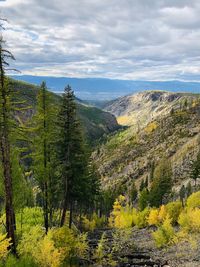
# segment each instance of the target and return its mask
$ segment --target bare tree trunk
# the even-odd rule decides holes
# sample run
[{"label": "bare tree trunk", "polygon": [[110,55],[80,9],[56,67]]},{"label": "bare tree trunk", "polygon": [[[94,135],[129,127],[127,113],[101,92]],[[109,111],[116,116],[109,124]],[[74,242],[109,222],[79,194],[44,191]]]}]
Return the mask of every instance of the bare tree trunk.
[{"label": "bare tree trunk", "polygon": [[60,226],[62,227],[64,225],[66,216],[67,206],[67,201],[68,203],[67,199],[67,195],[66,193],[63,205],[63,207],[61,219]]},{"label": "bare tree trunk", "polygon": [[43,208],[44,212],[44,224],[46,232],[47,235],[49,225],[48,218],[48,192],[47,173],[47,146],[46,133],[47,129],[46,120],[46,92],[44,87],[43,89],[43,104],[44,122],[43,120],[44,133],[45,137],[44,135],[44,163],[45,177],[43,177],[44,179],[44,204]]},{"label": "bare tree trunk", "polygon": [[13,253],[16,253],[15,234],[15,228],[16,230],[15,221],[15,217],[13,205],[13,201],[12,180],[11,162],[10,157],[10,144],[9,140],[8,121],[8,112],[9,112],[7,108],[7,98],[5,84],[5,79],[4,72],[3,68],[2,55],[0,55],[0,60],[1,82],[1,114],[2,118],[1,125],[1,141],[0,139],[1,147],[2,158],[3,172],[4,177],[5,193],[6,222],[7,236],[12,239],[11,240],[12,245],[11,246]]},{"label": "bare tree trunk", "polygon": [[48,191],[47,186],[47,182],[45,182],[44,185],[44,224],[46,233],[47,235],[49,225],[48,218],[48,194],[47,189]]},{"label": "bare tree trunk", "polygon": [[71,199],[70,204],[70,208],[69,221],[69,227],[71,230],[72,225],[73,211],[73,203]]}]

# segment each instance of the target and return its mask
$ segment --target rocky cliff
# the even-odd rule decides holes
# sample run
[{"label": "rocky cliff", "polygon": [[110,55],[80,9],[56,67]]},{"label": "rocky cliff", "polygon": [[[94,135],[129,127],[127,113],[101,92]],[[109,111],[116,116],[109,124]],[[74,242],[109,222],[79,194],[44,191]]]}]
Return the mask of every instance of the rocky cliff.
[{"label": "rocky cliff", "polygon": [[[173,179],[174,189],[177,190],[182,184],[187,183],[190,179],[190,172],[192,161],[196,159],[200,144],[200,106],[197,102],[193,107],[186,107],[183,109],[179,109],[166,115],[158,118],[146,124],[147,125],[136,132],[133,126],[121,131],[114,135],[108,138],[108,140],[94,152],[93,156],[99,168],[101,175],[103,188],[116,188],[120,185],[125,184],[128,186],[134,179],[138,188],[143,178],[149,177],[151,169],[152,162],[157,165],[163,157],[164,157],[171,161],[173,174]],[[176,96],[171,97],[175,98]]]},{"label": "rocky cliff", "polygon": [[136,127],[141,127],[145,125],[151,121],[156,119],[160,117],[163,117],[171,112],[171,110],[176,110],[184,106],[190,106],[199,96],[198,94],[176,93],[161,91],[146,91],[138,93],[131,95],[125,96],[109,102],[104,106],[104,110],[109,112],[113,114],[117,117],[119,124],[126,125],[133,125]]}]

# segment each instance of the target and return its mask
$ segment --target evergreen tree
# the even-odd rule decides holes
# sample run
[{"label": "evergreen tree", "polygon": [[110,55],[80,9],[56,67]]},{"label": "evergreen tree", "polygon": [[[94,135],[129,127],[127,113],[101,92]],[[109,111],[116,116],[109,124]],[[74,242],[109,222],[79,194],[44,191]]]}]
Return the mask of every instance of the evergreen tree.
[{"label": "evergreen tree", "polygon": [[132,204],[137,198],[137,194],[138,195],[137,189],[135,185],[135,182],[133,181],[131,186],[130,187],[129,198]]},{"label": "evergreen tree", "polygon": [[171,191],[172,185],[172,178],[171,180],[172,172],[171,165],[169,161],[170,160],[163,159],[155,170],[154,173],[154,177],[151,188],[150,195],[150,202],[152,206],[156,206],[157,207],[163,204],[164,199],[168,197]]},{"label": "evergreen tree", "polygon": [[139,209],[142,211],[143,210],[149,205],[149,192],[147,188],[144,188],[140,194],[138,202]]},{"label": "evergreen tree", "polygon": [[4,43],[2,35],[0,37],[0,137],[1,157],[3,172],[5,191],[5,198],[6,220],[6,224],[7,236],[11,239],[12,245],[11,245],[13,253],[17,252],[16,251],[15,234],[15,216],[13,202],[12,168],[11,163],[10,138],[10,134],[11,128],[10,124],[11,110],[12,107],[10,103],[11,94],[9,86],[8,81],[5,75],[5,70],[9,65],[6,59],[14,59],[13,55],[3,47]]},{"label": "evergreen tree", "polygon": [[188,182],[188,183],[186,187],[186,196],[189,197],[192,193],[192,187],[191,182]]},{"label": "evergreen tree", "polygon": [[140,186],[139,191],[142,192],[145,187],[145,183],[144,179],[143,179],[140,184]]},{"label": "evergreen tree", "polygon": [[191,170],[191,177],[194,181],[195,183],[195,187],[196,189],[197,179],[200,178],[200,150],[197,155],[197,159],[193,162]]},{"label": "evergreen tree", "polygon": [[44,225],[47,233],[49,225],[49,214],[52,218],[52,197],[55,192],[54,181],[54,170],[52,166],[54,162],[55,148],[55,140],[56,128],[55,121],[56,113],[55,109],[52,104],[51,94],[47,90],[45,82],[44,81],[41,85],[38,95],[37,102],[37,111],[33,119],[33,145],[32,149],[33,151],[32,155],[34,164],[34,173],[42,193],[42,203],[44,214]]},{"label": "evergreen tree", "polygon": [[148,180],[148,176],[147,176],[144,183],[144,187],[148,189],[148,184],[149,184]]},{"label": "evergreen tree", "polygon": [[180,199],[183,207],[184,207],[184,201],[186,193],[186,189],[184,185],[183,184],[179,192]]},{"label": "evergreen tree", "polygon": [[152,182],[153,181],[153,177],[155,169],[155,163],[156,162],[152,161],[150,167],[150,174],[149,181]]},{"label": "evergreen tree", "polygon": [[60,225],[63,226],[65,221],[66,213],[68,206],[70,211],[69,226],[70,228],[72,223],[72,218],[73,206],[75,201],[79,200],[80,196],[80,192],[82,191],[85,184],[86,171],[87,167],[87,157],[85,151],[85,147],[82,130],[77,115],[75,99],[74,93],[69,85],[65,88],[62,100],[61,109],[59,115],[59,123],[60,131],[58,143],[59,147],[59,158],[60,160],[63,194],[62,213]]}]

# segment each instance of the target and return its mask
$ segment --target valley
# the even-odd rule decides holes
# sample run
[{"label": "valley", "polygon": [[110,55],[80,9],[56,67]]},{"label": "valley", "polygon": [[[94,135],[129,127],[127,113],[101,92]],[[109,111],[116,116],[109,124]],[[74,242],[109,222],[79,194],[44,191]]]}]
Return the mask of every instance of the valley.
[{"label": "valley", "polygon": [[[74,266],[152,266],[191,267],[198,266],[199,240],[198,234],[199,224],[192,221],[192,212],[199,213],[199,184],[198,175],[192,178],[191,173],[199,154],[200,138],[200,100],[198,94],[176,93],[157,91],[146,91],[117,99],[107,103],[101,108],[97,108],[86,102],[76,98],[77,114],[91,153],[90,160],[94,165],[92,176],[88,176],[87,185],[89,192],[83,191],[90,198],[90,193],[95,190],[91,197],[95,197],[94,202],[89,202],[77,192],[77,201],[82,201],[83,209],[79,215],[77,204],[74,203],[74,214],[72,218],[72,232],[68,232],[66,225],[70,219],[70,211],[68,211],[66,217],[62,235],[70,236],[76,241],[68,246],[73,250],[73,246],[78,246],[78,252],[83,245],[83,254],[77,254],[71,258]],[[17,228],[21,222],[21,227],[25,240],[30,244],[26,236],[28,228],[33,237],[30,242],[35,238],[43,242],[42,235],[38,236],[34,231],[43,224],[41,197],[37,187],[37,170],[43,166],[39,165],[35,171],[31,162],[34,158],[29,151],[24,153],[29,160],[20,160],[20,172],[24,173],[26,180],[14,180],[14,187],[27,188],[33,204],[22,206],[24,220],[20,219],[20,210],[17,209]],[[35,135],[28,124],[33,124],[38,111],[38,98],[41,92],[41,87],[10,79],[9,82],[12,87],[15,96],[14,100],[17,104],[17,108],[14,112],[14,118],[19,128],[31,129],[31,135]],[[62,104],[62,96],[48,91],[50,105],[49,114],[60,116],[57,111]],[[57,242],[56,238],[48,235],[55,235],[59,229],[60,228],[51,228],[47,234],[48,242]],[[155,180],[164,188],[160,201],[155,190]],[[58,225],[57,213],[59,209],[56,198],[53,214],[54,225]],[[31,256],[30,266],[35,263],[44,264],[42,259],[37,256]],[[30,256],[36,250],[38,255],[42,252],[38,246],[32,250],[30,247]],[[60,171],[55,164],[55,183],[60,180],[56,173]],[[37,218],[37,222],[35,227],[31,226],[30,218]],[[27,139],[20,146],[20,150],[26,149]],[[58,190],[52,188],[55,192],[53,197],[61,196]],[[14,200],[20,202],[16,191],[14,191]],[[20,242],[17,249],[27,250]],[[17,266],[22,264],[8,256]],[[49,266],[53,266],[54,259],[49,258]],[[80,237],[75,234],[77,229],[80,229]],[[39,153],[41,148],[39,144],[35,153]],[[99,178],[99,190],[96,185]],[[80,244],[77,238],[83,238]],[[57,267],[62,262],[60,257]],[[184,188],[184,196],[180,192]],[[59,148],[59,142],[54,144]],[[91,178],[92,183],[91,188],[89,183]],[[92,210],[86,212],[87,207]],[[161,179],[163,174],[164,179],[161,183]],[[30,146],[31,151],[35,146]],[[27,261],[26,257],[21,260]],[[58,117],[54,118],[56,123]],[[191,208],[192,204],[196,209]]]},{"label": "valley", "polygon": [[100,0],[0,0],[0,267],[200,267],[200,261],[200,45],[200,3],[196,0],[173,1],[121,0],[106,1]]}]

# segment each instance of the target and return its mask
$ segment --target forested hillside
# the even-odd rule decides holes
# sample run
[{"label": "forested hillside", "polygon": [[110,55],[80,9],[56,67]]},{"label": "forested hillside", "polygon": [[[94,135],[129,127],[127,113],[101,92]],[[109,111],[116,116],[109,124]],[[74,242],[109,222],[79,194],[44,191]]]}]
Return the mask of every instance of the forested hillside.
[{"label": "forested hillside", "polygon": [[130,126],[134,125],[136,129],[141,128],[151,121],[161,117],[163,117],[170,113],[171,110],[175,110],[190,106],[198,100],[200,96],[199,94],[179,93],[175,93],[164,91],[157,91],[153,90],[151,91],[143,91],[135,94],[124,96],[115,100],[105,103],[104,110],[108,111],[116,116],[119,123],[123,125]]},{"label": "forested hillside", "polygon": [[[77,99],[77,103],[78,113],[80,118],[82,122],[82,125],[90,143],[93,143],[104,135],[115,131],[120,128],[115,118],[111,113],[105,112],[100,109],[93,107],[89,105],[85,104]],[[15,97],[16,97],[22,106],[27,107],[21,111],[15,112],[18,119],[24,121],[31,118],[36,111],[37,99],[37,95],[39,90],[39,86],[35,86],[35,85],[16,80],[10,79],[10,83],[13,89],[16,93]],[[52,95],[52,104],[55,105],[55,108],[59,106],[61,101],[61,96],[53,93],[49,93]]]},{"label": "forested hillside", "polygon": [[[183,184],[187,184],[190,180],[190,174],[192,163],[196,158],[199,151],[199,146],[200,138],[199,134],[200,130],[200,106],[196,96],[189,96],[188,101],[192,98],[197,102],[187,106],[177,107],[176,109],[169,111],[169,107],[166,106],[168,112],[160,117],[157,114],[157,119],[153,119],[149,122],[152,117],[150,111],[148,120],[144,124],[143,128],[141,124],[139,129],[132,126],[115,134],[110,136],[104,144],[100,146],[93,154],[94,159],[99,167],[99,170],[102,176],[102,183],[104,187],[109,188],[124,186],[129,187],[133,181],[135,181],[138,189],[143,180],[150,179],[152,168],[156,168],[163,157],[171,161],[173,185],[175,191]],[[140,102],[142,106],[144,104]]]},{"label": "forested hillside", "polygon": [[[1,32],[0,41],[0,267],[76,267],[80,266],[95,267],[196,267],[200,266],[200,99],[198,94],[175,93],[156,91],[141,92],[131,96],[126,96],[106,104],[103,110],[90,105],[77,98],[72,87],[68,83],[62,88],[63,93],[58,95],[49,91],[45,80],[37,86],[12,79],[7,75],[9,71],[17,71],[11,66],[15,57],[7,48]],[[0,18],[0,31],[4,29]],[[88,73],[93,69],[87,69]]]}]

